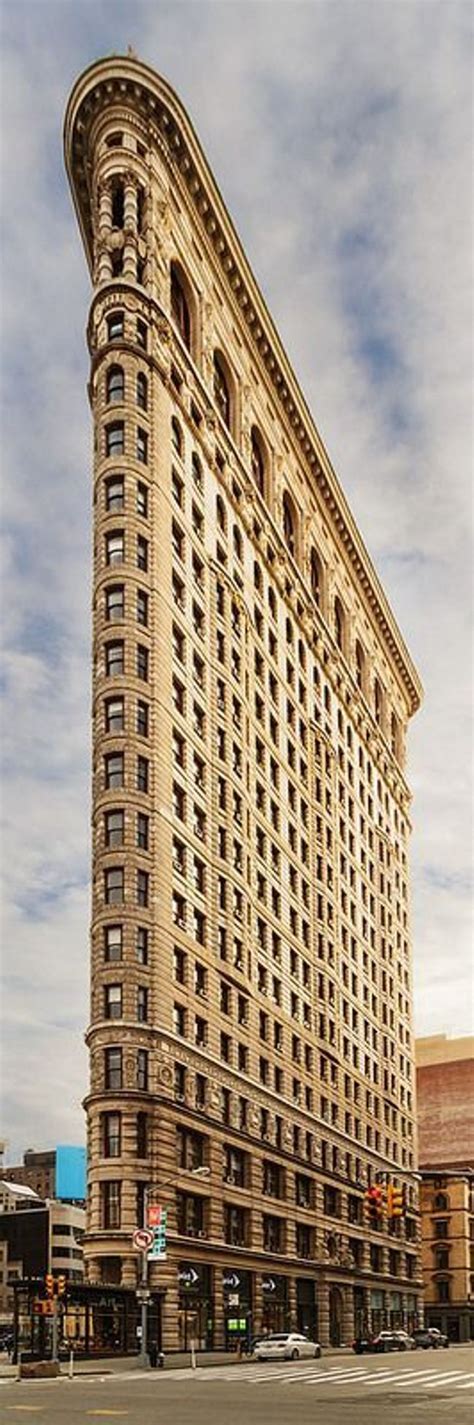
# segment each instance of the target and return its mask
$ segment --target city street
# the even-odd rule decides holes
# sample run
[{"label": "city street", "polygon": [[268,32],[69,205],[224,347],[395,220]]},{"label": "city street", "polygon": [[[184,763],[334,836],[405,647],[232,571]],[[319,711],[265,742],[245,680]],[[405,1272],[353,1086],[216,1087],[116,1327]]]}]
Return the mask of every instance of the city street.
[{"label": "city street", "polygon": [[409,1425],[430,1420],[430,1425],[471,1425],[474,1393],[474,1351],[467,1346],[446,1351],[409,1353],[402,1356],[329,1358],[307,1363],[248,1364],[207,1369],[144,1373],[132,1369],[120,1375],[87,1376],[34,1383],[2,1383],[0,1390],[3,1421],[33,1420],[40,1425],[77,1425],[96,1420],[125,1421],[129,1425],[252,1425],[287,1425],[294,1420],[299,1425],[339,1425],[350,1421],[352,1425],[376,1425],[383,1415],[384,1425]]}]

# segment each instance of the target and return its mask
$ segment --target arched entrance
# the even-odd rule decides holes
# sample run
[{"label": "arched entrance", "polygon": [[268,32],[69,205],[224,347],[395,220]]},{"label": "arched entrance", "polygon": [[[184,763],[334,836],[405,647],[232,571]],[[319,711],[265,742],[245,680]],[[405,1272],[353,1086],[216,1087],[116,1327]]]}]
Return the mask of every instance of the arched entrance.
[{"label": "arched entrance", "polygon": [[342,1339],[343,1303],[342,1291],[336,1286],[331,1286],[329,1296],[329,1332],[330,1344],[333,1346],[340,1346]]}]

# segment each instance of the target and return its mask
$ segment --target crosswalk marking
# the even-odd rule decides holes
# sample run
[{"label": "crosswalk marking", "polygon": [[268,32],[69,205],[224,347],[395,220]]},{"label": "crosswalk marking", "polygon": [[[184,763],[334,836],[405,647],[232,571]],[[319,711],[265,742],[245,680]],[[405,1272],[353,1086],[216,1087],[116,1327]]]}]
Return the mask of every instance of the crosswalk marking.
[{"label": "crosswalk marking", "polygon": [[437,1377],[437,1379],[426,1383],[427,1388],[435,1386],[439,1383],[444,1385],[459,1379],[459,1372],[449,1372],[451,1373],[442,1374]]},{"label": "crosswalk marking", "polygon": [[[329,1386],[366,1386],[404,1390],[408,1388],[429,1389],[446,1384],[458,1389],[471,1387],[471,1374],[460,1371],[442,1372],[432,1368],[423,1369],[393,1364],[380,1365],[371,1370],[366,1367],[351,1365],[335,1367],[325,1367],[318,1363],[306,1366],[296,1364],[285,1367],[276,1362],[273,1368],[260,1370],[250,1368],[243,1377],[239,1371],[239,1379],[244,1379],[246,1384],[263,1385],[269,1382],[277,1382],[283,1386],[296,1386],[300,1384],[308,1387]],[[236,1381],[236,1373],[227,1371],[220,1376],[221,1380]]]},{"label": "crosswalk marking", "polygon": [[474,1377],[471,1377],[471,1379],[457,1386],[456,1388],[462,1390],[474,1390]]}]

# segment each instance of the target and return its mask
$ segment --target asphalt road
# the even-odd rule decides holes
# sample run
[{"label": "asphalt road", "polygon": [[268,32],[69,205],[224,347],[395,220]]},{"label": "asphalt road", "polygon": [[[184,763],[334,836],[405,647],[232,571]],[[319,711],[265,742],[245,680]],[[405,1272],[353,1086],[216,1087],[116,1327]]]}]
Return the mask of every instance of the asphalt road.
[{"label": "asphalt road", "polygon": [[145,1375],[135,1369],[111,1376],[77,1376],[72,1382],[64,1378],[54,1381],[16,1383],[5,1380],[0,1387],[0,1408],[3,1425],[32,1421],[44,1425],[98,1425],[123,1421],[125,1425],[293,1425],[381,1425],[454,1425],[472,1425],[474,1400],[474,1351],[467,1346],[444,1351],[414,1352],[378,1357],[350,1357],[293,1363],[254,1363],[195,1371],[152,1372]]}]

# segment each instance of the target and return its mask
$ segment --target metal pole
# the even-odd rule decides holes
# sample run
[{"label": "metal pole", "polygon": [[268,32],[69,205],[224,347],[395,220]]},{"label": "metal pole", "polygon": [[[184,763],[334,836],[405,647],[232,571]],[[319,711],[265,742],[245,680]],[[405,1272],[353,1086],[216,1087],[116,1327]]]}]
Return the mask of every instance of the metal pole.
[{"label": "metal pole", "polygon": [[74,1371],[74,1353],[72,1347],[70,1351],[69,1362],[68,1375],[70,1379],[73,1379]]},{"label": "metal pole", "polygon": [[[141,1334],[140,1365],[144,1368],[149,1367],[147,1330],[148,1324],[148,1302],[145,1294],[141,1301]],[[142,1263],[141,1284],[142,1292],[146,1293],[148,1289],[148,1248],[142,1254]],[[147,1229],[148,1223],[148,1186],[144,1185],[144,1217],[143,1226]]]},{"label": "metal pole", "polygon": [[53,1300],[52,1331],[52,1362],[56,1363],[58,1359],[58,1328],[57,1299],[54,1295]]}]

